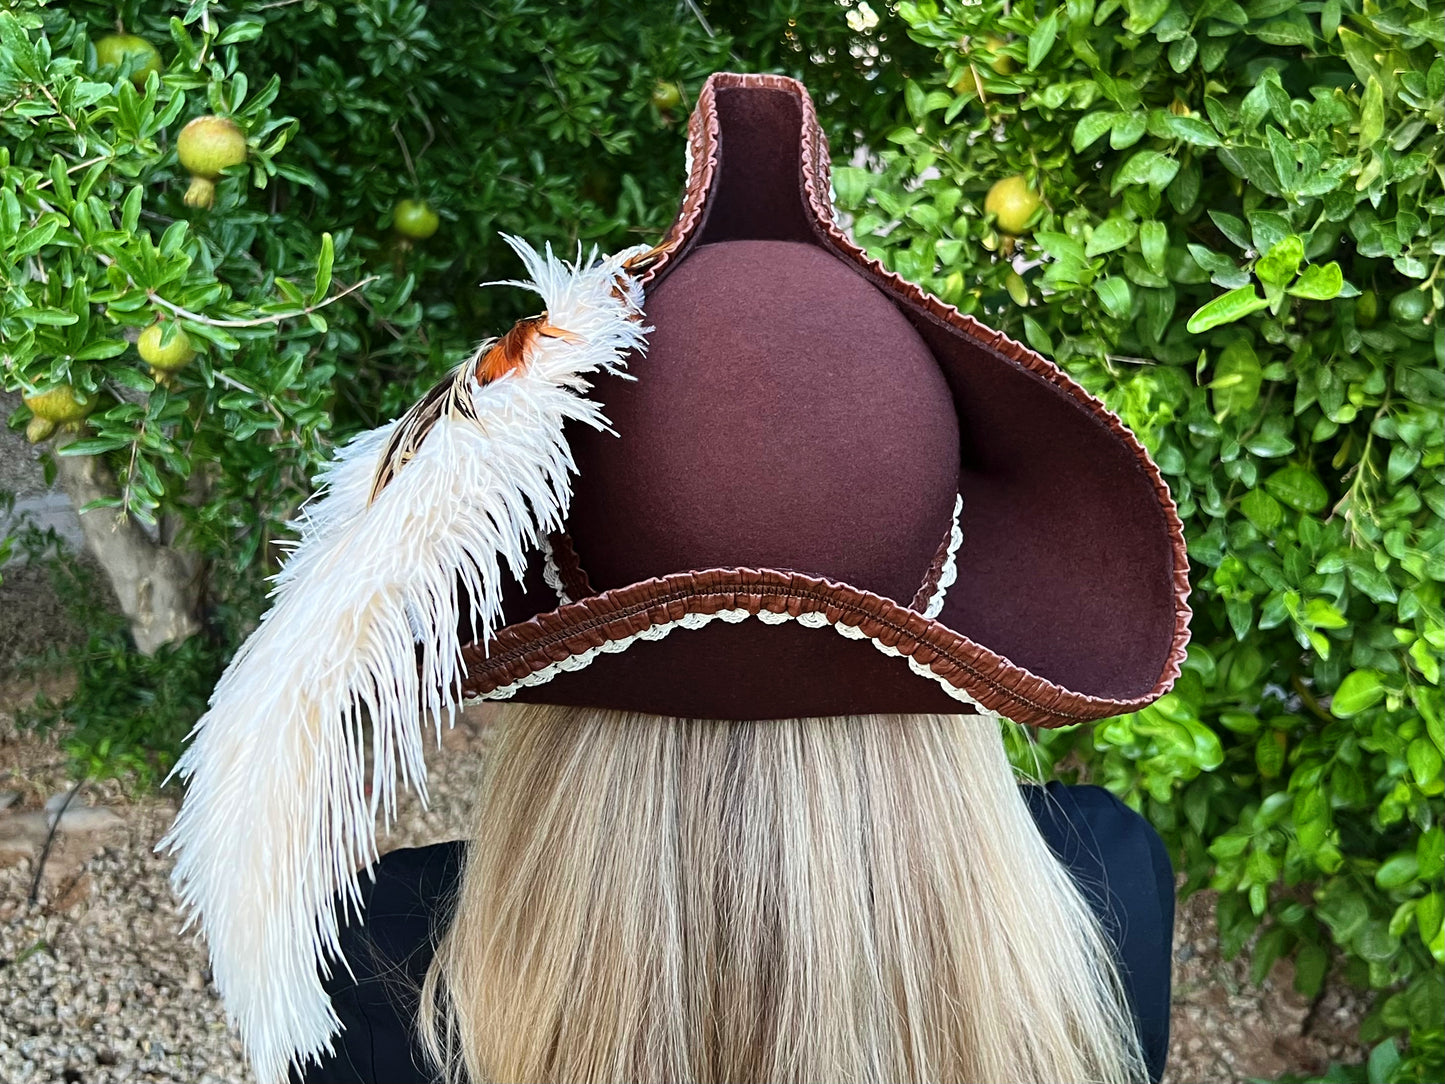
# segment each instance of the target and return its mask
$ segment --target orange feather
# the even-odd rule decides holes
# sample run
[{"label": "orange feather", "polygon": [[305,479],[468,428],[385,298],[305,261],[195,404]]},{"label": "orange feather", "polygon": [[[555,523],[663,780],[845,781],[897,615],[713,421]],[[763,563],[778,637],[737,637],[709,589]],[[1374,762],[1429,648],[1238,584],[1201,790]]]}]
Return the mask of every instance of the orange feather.
[{"label": "orange feather", "polygon": [[578,336],[566,330],[554,327],[547,323],[547,314],[541,315],[520,320],[482,355],[475,368],[475,378],[479,384],[486,384],[526,364],[528,350],[540,337],[557,338],[569,343],[580,342]]}]

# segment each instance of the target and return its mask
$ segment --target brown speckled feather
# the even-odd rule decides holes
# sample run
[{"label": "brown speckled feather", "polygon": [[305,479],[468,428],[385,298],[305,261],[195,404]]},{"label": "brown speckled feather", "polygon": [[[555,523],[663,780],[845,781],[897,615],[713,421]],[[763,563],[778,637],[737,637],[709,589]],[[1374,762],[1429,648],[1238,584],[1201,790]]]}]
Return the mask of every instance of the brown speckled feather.
[{"label": "brown speckled feather", "polygon": [[469,361],[455,368],[451,374],[428,391],[395,425],[380,457],[368,500],[368,506],[375,501],[381,491],[415,455],[434,425],[443,416],[470,420],[480,425],[469,386],[473,372],[473,364]]}]

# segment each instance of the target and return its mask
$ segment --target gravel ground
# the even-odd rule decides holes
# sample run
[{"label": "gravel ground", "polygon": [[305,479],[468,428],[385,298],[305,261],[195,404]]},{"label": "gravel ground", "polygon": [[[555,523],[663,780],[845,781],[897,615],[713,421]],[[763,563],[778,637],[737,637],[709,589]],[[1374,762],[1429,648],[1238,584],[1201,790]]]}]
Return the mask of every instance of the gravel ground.
[{"label": "gravel ground", "polygon": [[[0,711],[0,1084],[105,1084],[144,1081],[166,1084],[249,1084],[238,1041],[229,1032],[207,972],[203,949],[192,937],[178,935],[179,915],[167,882],[168,863],[151,850],[174,814],[174,801],[152,797],[134,801],[114,782],[85,788],[66,812],[76,829],[59,833],[42,872],[36,904],[28,902],[45,821],[42,806],[67,790],[63,760],[53,746],[15,733],[9,718]],[[1221,962],[1213,938],[1212,898],[1201,893],[1181,906],[1176,943],[1174,1031],[1168,1084],[1222,1084],[1323,1069],[1328,1061],[1362,1056],[1347,1040],[1364,1008],[1360,999],[1335,985],[1313,1006],[1292,992],[1288,964],[1279,965],[1261,989],[1248,983],[1246,961]],[[467,833],[467,812],[485,747],[484,718],[472,713],[444,741],[444,754],[431,754],[432,804],[429,814],[409,799],[383,849],[419,845]],[[0,709],[24,690],[0,688]]]}]

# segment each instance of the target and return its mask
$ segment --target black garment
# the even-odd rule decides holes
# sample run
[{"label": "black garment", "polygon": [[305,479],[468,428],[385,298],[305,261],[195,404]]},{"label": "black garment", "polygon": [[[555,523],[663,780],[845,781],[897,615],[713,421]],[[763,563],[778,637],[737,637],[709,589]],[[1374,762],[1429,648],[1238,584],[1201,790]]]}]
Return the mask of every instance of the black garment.
[{"label": "black garment", "polygon": [[[414,1028],[418,991],[432,957],[433,947],[453,909],[464,845],[455,842],[389,853],[375,866],[375,883],[363,883],[365,926],[352,923],[342,930],[341,943],[355,979],[341,966],[326,984],[345,1031],[336,1039],[336,1053],[297,1079],[304,1084],[431,1084],[426,1058],[417,1045]],[[1022,789],[1032,815],[1054,854],[1070,869],[1115,948],[1153,1082],[1162,1078],[1169,1037],[1171,943],[1174,917],[1174,883],[1169,859],[1154,828],[1106,790],[1092,786],[1069,787],[1053,782],[1044,787],[1027,786]]]}]

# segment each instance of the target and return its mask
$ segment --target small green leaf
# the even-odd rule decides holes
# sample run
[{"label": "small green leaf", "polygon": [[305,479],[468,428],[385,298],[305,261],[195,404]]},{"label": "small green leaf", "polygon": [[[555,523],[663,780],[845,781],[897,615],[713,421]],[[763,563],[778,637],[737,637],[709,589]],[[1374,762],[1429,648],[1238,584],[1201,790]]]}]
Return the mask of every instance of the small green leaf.
[{"label": "small green leaf", "polygon": [[1256,37],[1270,45],[1286,47],[1293,46],[1308,46],[1314,42],[1314,34],[1307,25],[1287,20],[1273,20],[1251,31]]},{"label": "small green leaf", "polygon": [[[1094,143],[1103,135],[1111,130],[1119,115],[1116,111],[1097,111],[1084,116],[1076,123],[1072,138],[1072,145],[1075,152],[1079,153]],[[871,182],[873,175],[867,174]]]},{"label": "small green leaf", "polygon": [[1324,265],[1311,265],[1305,268],[1296,282],[1286,289],[1290,295],[1311,300],[1331,300],[1339,296],[1344,284],[1343,274],[1338,263],[1333,261]]},{"label": "small green leaf", "polygon": [[1221,415],[1239,414],[1252,408],[1257,400],[1262,380],[1262,370],[1250,339],[1237,337],[1222,351],[1214,367],[1213,376],[1209,384],[1215,413]]},{"label": "small green leaf", "polygon": [[1052,49],[1056,36],[1061,8],[1056,8],[1037,25],[1029,37],[1027,65],[1029,70],[1035,70]]},{"label": "small green leaf", "polygon": [[870,190],[876,182],[876,176],[869,171],[849,166],[839,166],[832,170],[832,181],[840,206],[847,208],[857,208],[862,206]]},{"label": "small green leaf", "polygon": [[72,355],[74,360],[81,361],[89,361],[102,360],[124,353],[128,345],[124,340],[118,339],[105,338],[91,342],[77,351]]},{"label": "small green leaf", "polygon": [[79,321],[79,316],[75,312],[57,309],[41,308],[28,308],[15,311],[14,315],[23,321],[44,326],[54,326],[59,327],[73,325]]},{"label": "small green leaf", "polygon": [[1378,1044],[1371,1052],[1366,1064],[1366,1084],[1387,1084],[1396,1079],[1396,1072],[1401,1062],[1400,1052],[1394,1040],[1390,1038]]},{"label": "small green leaf", "polygon": [[1417,857],[1412,853],[1400,853],[1385,861],[1375,873],[1375,884],[1386,891],[1401,887],[1416,879],[1419,868]]},{"label": "small green leaf", "polygon": [[1272,535],[1283,521],[1283,511],[1279,503],[1262,489],[1250,490],[1241,500],[1240,509],[1249,520],[1265,535]]},{"label": "small green leaf", "polygon": [[312,293],[310,303],[314,306],[324,299],[330,286],[334,259],[334,247],[332,233],[322,232],[320,250],[317,259],[317,269],[315,286]]},{"label": "small green leaf", "polygon": [[1111,185],[1111,195],[1117,195],[1123,188],[1133,185],[1147,185],[1154,194],[1160,193],[1174,178],[1180,168],[1180,162],[1157,151],[1149,150],[1140,150],[1130,157],[1116,172]]},{"label": "small green leaf", "polygon": [[1150,269],[1161,274],[1165,271],[1168,240],[1168,229],[1163,223],[1156,221],[1146,221],[1140,225],[1139,231],[1142,255]]},{"label": "small green leaf", "polygon": [[1030,346],[1044,355],[1052,357],[1054,353],[1054,345],[1051,338],[1039,322],[1029,315],[1024,315],[1023,320],[1025,336]]},{"label": "small green leaf", "polygon": [[1310,599],[1305,608],[1304,621],[1314,627],[1336,629],[1348,627],[1349,622],[1337,608],[1325,599],[1319,597]]},{"label": "small green leaf", "polygon": [[1257,294],[1252,286],[1242,286],[1215,298],[1196,311],[1187,322],[1187,331],[1197,333],[1241,319],[1266,307],[1268,302]]},{"label": "small green leaf", "polygon": [[1124,149],[1137,143],[1147,130],[1147,117],[1143,112],[1119,113],[1110,134],[1110,146],[1114,149]]},{"label": "small green leaf", "polygon": [[1416,910],[1416,919],[1422,941],[1428,945],[1440,930],[1445,918],[1445,898],[1436,890],[1419,899]]},{"label": "small green leaf", "polygon": [[1377,670],[1354,670],[1344,678],[1330,702],[1331,713],[1340,718],[1349,718],[1373,706],[1383,700],[1385,692]]},{"label": "small green leaf", "polygon": [[1254,273],[1262,283],[1268,286],[1281,286],[1291,281],[1295,276],[1304,257],[1304,247],[1302,239],[1298,235],[1290,234],[1275,243],[1256,263]]},{"label": "small green leaf", "polygon": [[1289,454],[1295,450],[1295,442],[1280,432],[1259,432],[1245,439],[1243,443],[1247,451],[1256,456],[1263,458],[1278,458]]},{"label": "small green leaf", "polygon": [[1193,62],[1198,50],[1197,40],[1191,33],[1171,43],[1168,52],[1168,58],[1170,65],[1176,73],[1183,73]]},{"label": "small green leaf", "polygon": [[1368,79],[1362,101],[1358,145],[1359,153],[1363,154],[1374,146],[1383,134],[1384,126],[1384,97],[1382,83],[1373,73]]},{"label": "small green leaf", "polygon": [[129,191],[122,203],[121,212],[121,229],[128,234],[135,234],[138,225],[143,195],[143,186],[135,185]]},{"label": "small green leaf", "polygon": [[1298,511],[1313,513],[1323,510],[1329,500],[1328,492],[1321,481],[1308,467],[1298,464],[1292,464],[1277,471],[1265,479],[1264,485],[1269,492],[1286,505]]},{"label": "small green leaf", "polygon": [[1129,220],[1115,217],[1108,219],[1095,228],[1086,245],[1085,254],[1089,258],[1127,246],[1133,239],[1138,229],[1136,224]]},{"label": "small green leaf", "polygon": [[1097,280],[1094,284],[1095,292],[1110,315],[1121,319],[1127,316],[1131,310],[1132,296],[1128,282],[1120,276],[1110,276]]},{"label": "small green leaf", "polygon": [[1406,753],[1406,759],[1417,786],[1424,787],[1431,783],[1439,783],[1442,767],[1442,756],[1431,741],[1423,737],[1417,737],[1411,741]]}]

